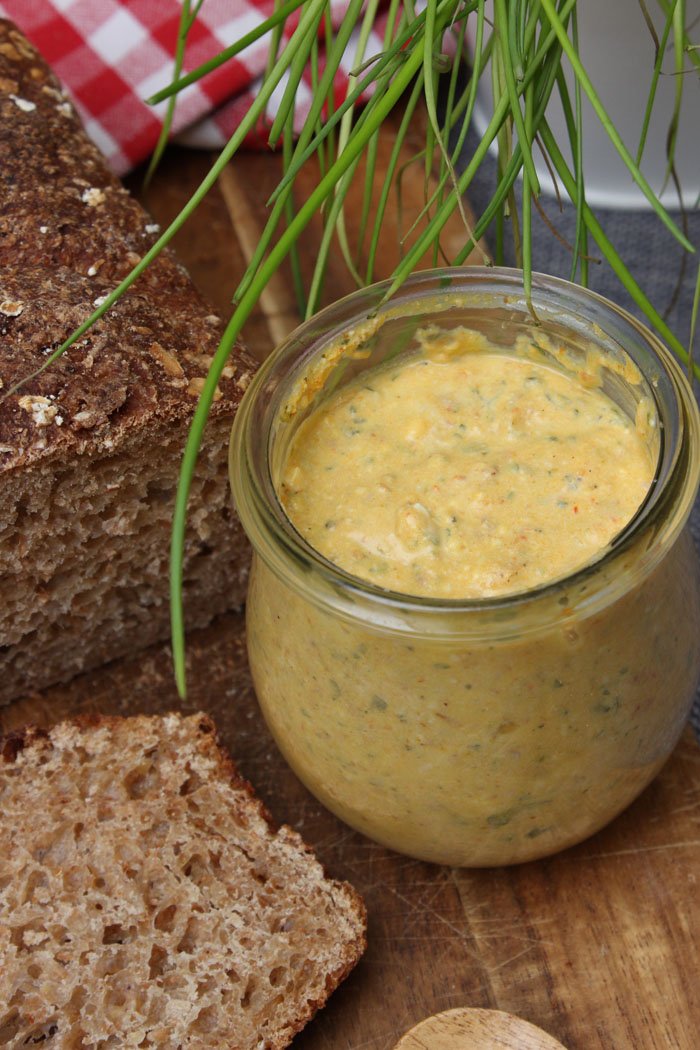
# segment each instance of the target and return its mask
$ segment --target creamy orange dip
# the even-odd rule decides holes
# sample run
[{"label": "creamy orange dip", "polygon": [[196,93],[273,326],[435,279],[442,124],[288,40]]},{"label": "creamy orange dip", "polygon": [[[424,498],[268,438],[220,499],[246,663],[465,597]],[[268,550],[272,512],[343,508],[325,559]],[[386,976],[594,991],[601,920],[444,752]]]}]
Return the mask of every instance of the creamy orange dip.
[{"label": "creamy orange dip", "polygon": [[297,431],[282,475],[281,500],[292,523],[313,547],[342,569],[385,588],[412,595],[457,599],[473,599],[521,592],[570,574],[601,553],[633,516],[649,488],[654,469],[648,446],[632,420],[600,389],[583,387],[577,376],[527,356],[497,351],[476,333],[461,328],[451,332],[422,334],[419,352],[361,375],[319,406]]},{"label": "creamy orange dip", "polygon": [[[354,587],[313,559],[288,558],[285,549],[262,545],[254,560],[247,606],[248,648],[256,691],[269,726],[287,760],[313,793],[343,820],[375,840],[412,856],[441,863],[476,866],[521,862],[564,848],[597,830],[630,802],[658,771],[685,723],[700,664],[700,591],[691,537],[686,529],[650,572],[646,567],[649,532],[634,536],[611,558],[602,557],[646,496],[659,443],[656,409],[634,364],[607,352],[569,350],[540,339],[539,349],[523,337],[511,351],[497,350],[473,332],[424,330],[417,340],[410,325],[398,331],[403,345],[392,360],[366,368],[341,389],[328,391],[346,363],[344,352],[370,343],[351,331],[317,357],[286,393],[268,460],[280,500],[297,532],[331,562],[381,589]],[[499,601],[446,604],[405,600],[411,594],[456,599],[501,596]],[[633,421],[604,392],[615,386]],[[291,431],[312,397],[322,398]],[[571,574],[586,563],[596,563],[590,574]]]}]

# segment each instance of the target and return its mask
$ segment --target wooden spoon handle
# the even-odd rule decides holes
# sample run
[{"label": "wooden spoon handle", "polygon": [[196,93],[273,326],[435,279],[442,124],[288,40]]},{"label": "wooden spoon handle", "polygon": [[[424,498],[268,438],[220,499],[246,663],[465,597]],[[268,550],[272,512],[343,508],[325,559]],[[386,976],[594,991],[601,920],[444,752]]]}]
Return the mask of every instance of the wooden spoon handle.
[{"label": "wooden spoon handle", "polygon": [[541,1029],[509,1013],[493,1010],[465,1008],[458,1008],[429,1017],[408,1031],[395,1046],[394,1050],[565,1050],[562,1044]]}]

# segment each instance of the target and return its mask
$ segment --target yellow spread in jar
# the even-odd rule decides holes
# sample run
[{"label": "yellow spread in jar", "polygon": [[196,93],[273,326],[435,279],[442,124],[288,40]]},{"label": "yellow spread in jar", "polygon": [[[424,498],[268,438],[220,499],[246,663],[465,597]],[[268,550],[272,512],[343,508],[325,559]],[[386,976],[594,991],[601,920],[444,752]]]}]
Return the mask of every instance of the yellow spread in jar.
[{"label": "yellow spread in jar", "polygon": [[[248,648],[256,691],[269,726],[287,760],[313,793],[343,820],[383,844],[428,861],[475,866],[520,862],[564,848],[595,831],[629,803],[659,770],[684,725],[700,666],[700,588],[691,537],[686,529],[651,570],[647,568],[648,530],[632,537],[613,559],[600,557],[642,503],[652,478],[658,434],[641,373],[604,351],[571,352],[539,338],[540,350],[525,338],[510,351],[499,350],[471,331],[432,329],[394,359],[366,369],[317,404],[291,435],[287,425],[335,380],[338,353],[324,351],[286,394],[269,460],[282,506],[300,535],[334,564],[386,590],[347,588],[340,576],[264,543],[254,559],[247,608]],[[453,599],[501,596],[498,602],[438,605],[393,599],[396,593]],[[629,413],[639,404],[634,422],[606,395],[614,386]],[[592,573],[573,577],[572,571],[594,561]],[[341,349],[357,345],[347,333]]]},{"label": "yellow spread in jar", "polygon": [[599,389],[583,386],[576,376],[523,353],[507,353],[488,346],[483,336],[462,328],[451,332],[420,332],[421,349],[409,357],[364,373],[320,405],[298,429],[286,462],[279,496],[291,521],[312,547],[346,571],[388,589],[411,595],[456,599],[472,599],[519,593],[567,575],[600,554],[634,515],[649,487],[654,468],[647,443],[624,412]]}]

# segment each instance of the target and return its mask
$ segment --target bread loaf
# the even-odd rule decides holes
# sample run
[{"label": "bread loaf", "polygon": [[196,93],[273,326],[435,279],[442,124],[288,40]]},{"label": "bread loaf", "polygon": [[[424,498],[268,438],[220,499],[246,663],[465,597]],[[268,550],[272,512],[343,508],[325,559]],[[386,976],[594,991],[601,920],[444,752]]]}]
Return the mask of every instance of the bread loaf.
[{"label": "bread loaf", "polygon": [[[165,638],[169,632],[168,559],[169,529],[179,464],[187,430],[208,365],[223,328],[170,253],[165,251],[124,297],[64,357],[12,395],[9,388],[35,370],[132,268],[156,239],[157,227],[110,172],[83,130],[71,104],[46,64],[10,22],[0,22],[0,383],[0,703]],[[248,557],[246,543],[230,507],[226,474],[226,448],[232,416],[255,365],[239,350],[221,383],[192,492],[185,570],[187,626],[201,626],[244,599]]]},{"label": "bread loaf", "polygon": [[60,724],[47,733],[32,729],[5,739],[0,758],[0,1043],[10,1050],[37,1044],[56,1050],[160,1046],[164,1050],[274,1050],[286,1046],[357,961],[365,945],[363,903],[349,886],[329,880],[297,834],[285,826],[274,832],[264,810],[216,742],[209,719],[171,715]]}]

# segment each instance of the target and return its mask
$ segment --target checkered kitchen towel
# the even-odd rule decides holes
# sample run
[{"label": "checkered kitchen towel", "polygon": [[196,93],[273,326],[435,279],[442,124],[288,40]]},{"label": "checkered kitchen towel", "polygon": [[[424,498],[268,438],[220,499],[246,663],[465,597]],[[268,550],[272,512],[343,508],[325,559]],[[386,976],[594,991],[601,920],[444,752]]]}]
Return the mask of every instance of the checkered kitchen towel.
[{"label": "checkered kitchen towel", "polygon": [[[41,52],[68,89],[88,131],[116,173],[121,175],[150,155],[160,132],[166,102],[150,108],[144,100],[171,82],[181,10],[180,0],[0,0],[0,15],[12,19]],[[179,94],[172,133],[185,133],[189,144],[214,148],[223,145],[240,122],[255,97],[268,55],[269,36],[264,37],[240,54]],[[188,38],[182,72],[189,72],[256,27],[274,11],[274,0],[204,0]],[[343,99],[348,75],[354,66],[356,40],[351,42],[335,85],[337,99]],[[295,122],[300,128],[311,102],[311,84],[308,75],[297,93]],[[383,22],[377,20],[365,56],[375,55],[382,47]],[[347,3],[330,3],[336,27],[346,12]],[[274,115],[275,99],[273,95],[268,116]]]}]

